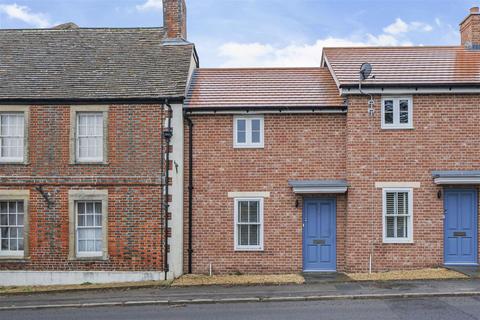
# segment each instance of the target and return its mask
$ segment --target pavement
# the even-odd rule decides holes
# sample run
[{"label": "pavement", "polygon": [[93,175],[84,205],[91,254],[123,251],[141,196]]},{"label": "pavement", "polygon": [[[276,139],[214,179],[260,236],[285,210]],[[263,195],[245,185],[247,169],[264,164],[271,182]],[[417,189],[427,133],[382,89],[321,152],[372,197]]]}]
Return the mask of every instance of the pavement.
[{"label": "pavement", "polygon": [[233,287],[221,286],[173,287],[159,288],[117,289],[53,293],[43,293],[0,296],[0,315],[3,311],[27,309],[77,308],[159,305],[222,304],[262,302],[318,301],[329,300],[391,299],[410,298],[468,297],[480,296],[480,279],[420,281],[390,281],[348,282],[327,278],[323,280],[309,281],[307,276],[307,283],[302,285],[231,286]]}]

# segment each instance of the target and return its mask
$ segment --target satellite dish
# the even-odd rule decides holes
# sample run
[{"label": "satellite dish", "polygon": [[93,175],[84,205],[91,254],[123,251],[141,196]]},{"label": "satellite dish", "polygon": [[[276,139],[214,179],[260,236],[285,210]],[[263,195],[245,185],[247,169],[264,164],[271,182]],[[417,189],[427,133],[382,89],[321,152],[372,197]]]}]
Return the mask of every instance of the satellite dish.
[{"label": "satellite dish", "polygon": [[367,63],[363,63],[361,66],[359,73],[361,82],[362,81],[368,79],[372,71],[372,67],[371,64]]}]

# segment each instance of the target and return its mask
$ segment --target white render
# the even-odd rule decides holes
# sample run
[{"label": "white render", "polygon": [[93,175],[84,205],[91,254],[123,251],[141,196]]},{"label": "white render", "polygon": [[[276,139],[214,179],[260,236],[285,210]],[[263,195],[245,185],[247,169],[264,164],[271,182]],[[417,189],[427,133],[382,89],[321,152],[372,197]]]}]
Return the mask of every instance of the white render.
[{"label": "white render", "polygon": [[173,167],[169,174],[172,179],[172,184],[169,188],[169,192],[172,197],[169,206],[172,218],[169,222],[169,226],[171,229],[171,236],[169,239],[170,250],[168,256],[169,271],[166,276],[170,279],[183,275],[183,194],[184,176],[183,172],[184,164],[184,133],[183,104],[174,104],[172,107],[172,116],[171,123],[173,134],[171,141],[172,151],[170,155],[170,159],[173,163]]},{"label": "white render", "polygon": [[164,273],[156,271],[131,272],[111,271],[0,271],[0,286],[26,286],[39,285],[64,285],[88,283],[107,283],[128,282],[151,281],[157,281],[164,280]]}]

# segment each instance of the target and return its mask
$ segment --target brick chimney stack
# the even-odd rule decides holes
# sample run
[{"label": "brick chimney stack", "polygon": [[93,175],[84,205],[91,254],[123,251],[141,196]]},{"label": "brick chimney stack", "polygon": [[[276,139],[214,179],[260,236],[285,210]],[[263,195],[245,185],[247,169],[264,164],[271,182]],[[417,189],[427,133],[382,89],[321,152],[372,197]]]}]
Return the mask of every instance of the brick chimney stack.
[{"label": "brick chimney stack", "polygon": [[467,48],[472,49],[480,50],[480,11],[479,7],[473,7],[470,9],[470,13],[460,24],[461,44]]},{"label": "brick chimney stack", "polygon": [[180,39],[187,40],[186,15],[186,7],[185,0],[163,0],[163,13],[164,27],[166,30],[166,35],[168,39]]}]

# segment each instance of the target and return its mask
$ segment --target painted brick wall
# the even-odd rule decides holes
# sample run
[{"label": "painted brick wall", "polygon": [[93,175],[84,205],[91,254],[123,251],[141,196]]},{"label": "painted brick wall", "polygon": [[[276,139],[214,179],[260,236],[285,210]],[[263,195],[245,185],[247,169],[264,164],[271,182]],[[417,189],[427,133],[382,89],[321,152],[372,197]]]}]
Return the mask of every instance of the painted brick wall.
[{"label": "painted brick wall", "polygon": [[[374,245],[373,269],[378,271],[438,266],[443,265],[443,199],[437,199],[437,193],[441,188],[435,185],[431,176],[433,170],[479,170],[480,139],[478,133],[480,97],[476,95],[450,95],[425,95],[413,97],[413,118],[414,130],[381,130],[380,97],[376,97],[376,114],[372,121],[367,114],[367,97],[350,97],[349,102],[349,110],[347,118],[347,178],[349,182],[348,203],[346,264],[349,271],[368,271],[368,261],[372,240]],[[421,188],[413,190],[414,204],[414,244],[382,244],[382,190],[374,188],[374,182],[402,182],[409,181],[421,182]]]},{"label": "painted brick wall", "polygon": [[[70,110],[69,106],[51,105],[53,106],[30,106],[29,140],[30,146],[29,165],[0,165],[0,176],[8,176],[0,181],[0,188],[19,190],[30,189],[29,214],[30,232],[29,247],[30,257],[21,263],[0,261],[0,269],[49,270],[163,270],[163,232],[161,175],[163,111],[160,105],[109,105],[108,143],[109,163],[105,165],[73,165],[69,163]],[[108,243],[109,260],[100,262],[68,261],[68,189],[93,189],[108,189],[109,194]],[[35,187],[40,182],[45,183],[44,190],[50,193],[54,204],[50,209]],[[62,178],[53,180],[53,176]]]},{"label": "painted brick wall", "polygon": [[[342,179],[346,178],[345,139],[346,115],[309,114],[305,115],[269,114],[264,116],[265,136],[265,149],[233,149],[233,115],[192,116],[194,127],[194,152],[193,245],[193,273],[207,273],[211,262],[214,273],[267,273],[300,272],[302,268],[302,218],[301,197],[294,194],[286,181],[290,179]],[[226,193],[236,191],[270,191],[270,197],[264,199],[264,252],[235,252],[233,238],[234,226],[233,222],[234,202]],[[345,217],[345,195],[337,197],[337,242],[338,250],[337,263],[340,271],[344,269]],[[185,166],[185,249],[188,247],[188,199],[187,195],[188,179],[188,170]],[[185,163],[188,163],[188,130],[185,134]],[[298,198],[301,207],[295,208],[295,202]],[[185,250],[185,269],[188,260]]]}]

